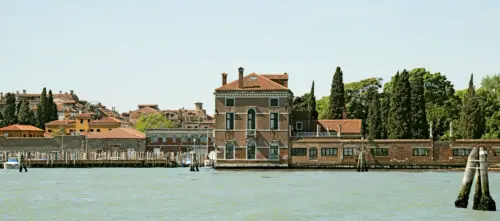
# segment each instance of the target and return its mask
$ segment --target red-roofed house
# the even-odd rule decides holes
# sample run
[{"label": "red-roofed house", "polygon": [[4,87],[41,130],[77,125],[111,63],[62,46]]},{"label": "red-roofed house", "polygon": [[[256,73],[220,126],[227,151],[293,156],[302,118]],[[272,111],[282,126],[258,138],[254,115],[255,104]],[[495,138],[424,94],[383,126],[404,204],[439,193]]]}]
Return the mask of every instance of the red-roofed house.
[{"label": "red-roofed house", "polygon": [[44,135],[44,131],[36,127],[29,125],[25,125],[16,124],[1,128],[0,129],[0,136],[9,137],[43,137]]},{"label": "red-roofed house", "polygon": [[251,73],[244,76],[244,68],[238,68],[238,79],[228,83],[226,73],[222,73],[222,85],[214,90],[216,111],[215,117],[215,144],[220,153],[217,160],[217,167],[230,167],[243,164],[258,167],[273,165],[278,167],[287,166],[289,138],[289,127],[290,101],[293,95],[288,86],[288,74],[263,74]]}]

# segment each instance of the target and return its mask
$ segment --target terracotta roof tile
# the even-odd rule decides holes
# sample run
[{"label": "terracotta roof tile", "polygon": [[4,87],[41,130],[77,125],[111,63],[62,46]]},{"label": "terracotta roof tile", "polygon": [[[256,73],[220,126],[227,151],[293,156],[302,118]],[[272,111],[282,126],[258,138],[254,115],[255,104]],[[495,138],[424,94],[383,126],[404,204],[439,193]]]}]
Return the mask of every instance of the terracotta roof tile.
[{"label": "terracotta roof tile", "polygon": [[91,117],[95,114],[93,113],[82,113],[76,116],[77,120],[79,118],[83,118],[87,119],[88,118],[93,118]]},{"label": "terracotta roof tile", "polygon": [[1,128],[0,127],[0,131],[44,131],[40,129],[31,125],[25,125],[16,124]]},{"label": "terracotta roof tile", "polygon": [[234,91],[234,90],[238,91],[245,90],[252,91],[256,90],[265,91],[289,91],[289,89],[288,88],[273,81],[261,75],[254,73],[252,73],[247,75],[243,78],[244,86],[243,88],[239,88],[239,84],[238,80],[233,81],[214,90],[219,91]]},{"label": "terracotta roof tile", "polygon": [[116,118],[112,117],[107,117],[105,118],[93,121],[90,122],[89,125],[95,125],[112,124],[119,124],[123,123],[122,121]]},{"label": "terracotta roof tile", "polygon": [[362,130],[362,120],[360,119],[344,119],[340,120],[317,120],[316,123],[319,124],[326,132],[326,130],[338,132],[338,126],[341,125],[341,133],[343,133],[360,134]]},{"label": "terracotta roof tile", "polygon": [[52,121],[45,124],[47,126],[59,126],[75,124],[77,122],[74,120],[54,120],[56,121]]},{"label": "terracotta roof tile", "polygon": [[288,80],[288,74],[286,73],[282,74],[261,74],[261,76],[265,77],[271,80]]},{"label": "terracotta roof tile", "polygon": [[115,129],[110,130],[112,131],[108,131],[100,133],[89,133],[86,138],[93,139],[145,139],[145,134],[132,128],[117,128]]}]

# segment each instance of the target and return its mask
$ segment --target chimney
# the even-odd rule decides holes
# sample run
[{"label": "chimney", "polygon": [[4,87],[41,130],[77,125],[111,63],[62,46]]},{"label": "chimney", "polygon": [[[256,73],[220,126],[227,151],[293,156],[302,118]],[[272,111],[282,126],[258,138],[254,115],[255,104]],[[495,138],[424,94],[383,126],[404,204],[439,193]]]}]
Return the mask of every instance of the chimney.
[{"label": "chimney", "polygon": [[60,89],[59,94],[62,94],[62,91]]},{"label": "chimney", "polygon": [[227,73],[223,72],[222,75],[222,86],[226,85],[227,83]]},{"label": "chimney", "polygon": [[3,92],[0,92],[0,99],[3,99]]},{"label": "chimney", "polygon": [[74,91],[72,90],[70,90],[70,94],[73,95]]},{"label": "chimney", "polygon": [[238,77],[239,88],[243,88],[244,87],[243,78],[244,69],[245,68],[241,67],[238,69],[239,73],[239,79]]},{"label": "chimney", "polygon": [[198,102],[196,103],[195,104],[196,110],[202,110],[203,108],[203,103],[202,102]]},{"label": "chimney", "polygon": [[288,87],[288,75],[285,71],[284,76],[285,74],[286,78],[283,83],[285,87]]},{"label": "chimney", "polygon": [[23,94],[26,94],[26,89],[23,89]]},{"label": "chimney", "polygon": [[342,126],[340,123],[338,126],[338,134],[337,134],[340,139],[342,133],[341,128],[342,130]]},{"label": "chimney", "polygon": [[19,91],[16,91],[16,95],[19,96]]}]

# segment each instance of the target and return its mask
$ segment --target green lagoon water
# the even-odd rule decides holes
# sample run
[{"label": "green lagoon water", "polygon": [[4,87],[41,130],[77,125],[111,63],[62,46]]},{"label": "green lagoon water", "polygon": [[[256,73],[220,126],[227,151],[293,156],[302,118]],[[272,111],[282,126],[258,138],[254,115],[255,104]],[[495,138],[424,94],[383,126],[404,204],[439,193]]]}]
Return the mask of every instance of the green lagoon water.
[{"label": "green lagoon water", "polygon": [[[44,221],[61,220],[142,220],[202,221],[211,220],[223,221],[252,220],[290,220],[294,221],[333,220],[426,220],[431,221],[483,220],[500,221],[500,212],[484,212],[454,208],[453,203],[456,198],[463,174],[456,172],[384,172],[372,171],[365,173],[350,171],[218,171],[203,168],[199,173],[189,172],[187,168],[97,168],[95,169],[30,169],[28,173],[20,173],[14,170],[0,171],[0,220],[40,220]],[[492,196],[500,208],[500,173],[490,173],[490,185]]]}]

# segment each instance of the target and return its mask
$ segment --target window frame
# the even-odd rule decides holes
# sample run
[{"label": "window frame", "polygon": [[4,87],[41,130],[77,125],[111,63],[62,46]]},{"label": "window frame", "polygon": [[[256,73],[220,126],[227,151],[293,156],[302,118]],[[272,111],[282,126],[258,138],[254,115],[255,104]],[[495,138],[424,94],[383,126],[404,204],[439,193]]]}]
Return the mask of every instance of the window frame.
[{"label": "window frame", "polygon": [[[255,109],[256,108],[250,108],[249,110],[248,108],[247,115],[247,122],[246,129],[249,130],[256,130],[257,126],[256,127],[257,121],[257,113]],[[253,126],[252,124],[253,128],[250,128],[249,126],[250,120],[252,120]],[[253,114],[251,115],[250,111],[253,111]],[[254,118],[250,119],[250,117],[251,116]]]},{"label": "window frame", "polygon": [[[413,151],[413,156],[429,156],[429,148],[413,148],[412,153]],[[421,152],[422,151],[424,152]]]},{"label": "window frame", "polygon": [[338,156],[338,148],[328,147],[322,147],[321,150],[321,156]]},{"label": "window frame", "polygon": [[318,160],[318,148],[314,147],[310,147],[308,151],[308,154],[309,160]]},{"label": "window frame", "polygon": [[[301,121],[297,121],[296,124],[296,130],[298,130],[302,131],[303,129],[303,122]],[[299,127],[300,124],[300,129]]]},{"label": "window frame", "polygon": [[[229,160],[234,160],[235,158],[235,148],[234,143],[230,142],[229,142],[225,144],[224,153],[224,159]],[[232,150],[230,151],[232,154],[233,155],[229,157],[231,158],[227,158],[228,154],[228,148],[229,150],[228,146],[231,146],[232,148]]]},{"label": "window frame", "polygon": [[[225,115],[225,129],[228,130],[234,130],[235,128],[235,118],[234,120],[235,116],[235,113],[233,112],[227,112]],[[228,121],[228,117],[229,115],[233,117],[231,117],[231,122],[230,124],[231,128],[229,128]]]},{"label": "window frame", "polygon": [[350,147],[345,147],[347,148],[342,148],[343,150],[343,156],[354,156],[354,148]]},{"label": "window frame", "polygon": [[[236,106],[235,103],[235,98],[233,97],[226,97],[225,100],[224,105],[225,103],[225,107],[235,107]],[[228,106],[227,103],[228,100],[232,100],[233,101],[233,105],[232,106]]]},{"label": "window frame", "polygon": [[[272,112],[270,113],[269,114],[270,118],[269,119],[270,125],[269,129],[272,130],[279,130],[279,114],[280,116],[279,112]],[[273,116],[276,116],[277,119],[274,119],[275,122],[276,120],[276,128],[273,128],[274,125],[273,124]]]},{"label": "window frame", "polygon": [[[280,102],[279,97],[270,97],[269,100],[269,107],[280,107]],[[272,100],[277,100],[277,105],[275,106],[272,105]]]},{"label": "window frame", "polygon": [[389,156],[389,148],[380,148],[376,147],[378,148],[370,148],[370,152],[372,156]]},{"label": "window frame", "polygon": [[[280,152],[279,145],[275,143],[271,143],[269,147],[269,160],[279,160],[280,158]],[[275,148],[277,151],[277,158],[271,158],[271,148]]]},{"label": "window frame", "polygon": [[452,156],[469,156],[472,149],[468,148],[453,148],[452,151]]},{"label": "window frame", "polygon": [[292,152],[291,156],[300,157],[307,156],[307,148],[303,147],[298,147],[300,148],[292,148]]}]

